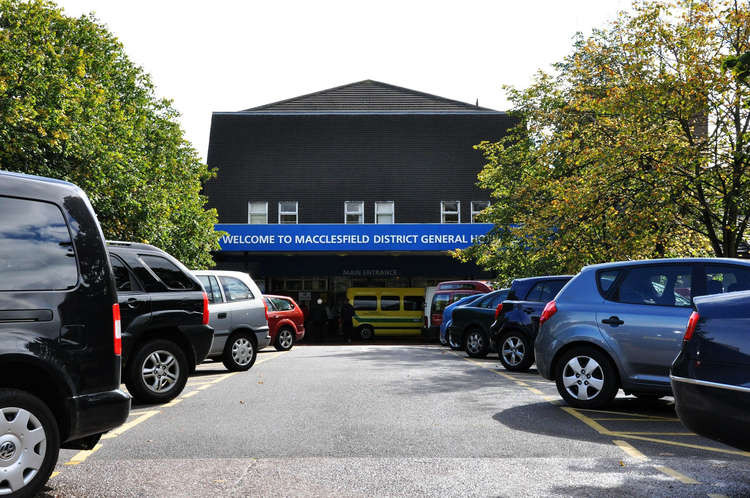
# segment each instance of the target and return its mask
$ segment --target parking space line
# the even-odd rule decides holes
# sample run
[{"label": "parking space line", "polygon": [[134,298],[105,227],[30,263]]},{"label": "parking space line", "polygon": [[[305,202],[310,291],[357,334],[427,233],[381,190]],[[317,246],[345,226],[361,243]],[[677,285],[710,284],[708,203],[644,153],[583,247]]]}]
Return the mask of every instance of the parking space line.
[{"label": "parking space line", "polygon": [[627,454],[632,457],[641,461],[649,461],[647,456],[625,441],[621,440],[613,440],[613,443],[621,449]]},{"label": "parking space line", "polygon": [[669,467],[664,466],[660,465],[655,465],[655,468],[665,474],[685,484],[700,484],[700,482],[693,479]]},{"label": "parking space line", "polygon": [[140,412],[136,418],[105,434],[100,439],[109,439],[117,437],[128,430],[143,422],[149,418],[159,413],[159,410],[150,410],[152,411]]},{"label": "parking space line", "polygon": [[76,454],[67,462],[63,465],[77,465],[84,462],[87,458],[97,451],[102,447],[102,443],[100,443],[90,450],[84,450],[80,451]]},{"label": "parking space line", "polygon": [[708,494],[707,496],[710,498],[730,498],[726,495],[720,494]]}]

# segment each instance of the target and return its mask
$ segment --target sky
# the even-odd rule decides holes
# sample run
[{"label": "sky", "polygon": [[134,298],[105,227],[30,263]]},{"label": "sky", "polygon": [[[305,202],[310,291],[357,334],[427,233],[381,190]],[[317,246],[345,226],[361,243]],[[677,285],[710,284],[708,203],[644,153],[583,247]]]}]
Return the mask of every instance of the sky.
[{"label": "sky", "polygon": [[569,53],[575,32],[589,33],[593,27],[601,27],[630,4],[629,0],[537,0],[453,1],[381,0],[377,2],[357,0],[339,1],[326,0],[302,1],[272,0],[263,1],[205,0],[57,0],[67,15],[77,16],[91,12],[119,38],[131,59],[151,75],[159,96],[170,98],[181,115],[181,123],[187,138],[205,161],[207,152],[212,112],[241,110],[361,80],[372,79],[465,102],[499,110],[510,109],[502,85],[528,86],[537,70],[546,69]]}]

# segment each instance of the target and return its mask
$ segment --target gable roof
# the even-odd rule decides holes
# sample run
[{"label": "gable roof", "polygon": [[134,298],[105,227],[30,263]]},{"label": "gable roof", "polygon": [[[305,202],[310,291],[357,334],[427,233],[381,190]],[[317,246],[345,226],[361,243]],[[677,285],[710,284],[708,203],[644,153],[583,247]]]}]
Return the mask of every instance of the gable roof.
[{"label": "gable roof", "polygon": [[244,110],[243,112],[348,112],[370,111],[375,112],[411,111],[422,112],[498,112],[486,108],[372,80],[364,80]]}]

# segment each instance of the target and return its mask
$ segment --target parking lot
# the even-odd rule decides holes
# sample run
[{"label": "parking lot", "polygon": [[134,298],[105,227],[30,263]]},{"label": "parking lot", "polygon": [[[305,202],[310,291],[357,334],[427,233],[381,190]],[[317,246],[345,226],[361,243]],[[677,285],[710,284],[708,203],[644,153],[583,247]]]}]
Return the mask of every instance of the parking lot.
[{"label": "parking lot", "polygon": [[64,450],[45,492],[47,496],[246,495],[426,495],[525,496],[558,495],[599,496],[748,496],[750,489],[747,473],[750,455],[691,434],[677,421],[670,399],[650,402],[622,396],[606,411],[573,410],[560,402],[554,385],[531,372],[509,374],[493,359],[475,360],[439,347],[418,345],[357,345],[353,346],[299,346],[289,352],[261,351],[257,365],[247,373],[228,373],[217,363],[203,364],[180,397],[165,405],[135,406],[126,424],[105,436],[93,451]]}]

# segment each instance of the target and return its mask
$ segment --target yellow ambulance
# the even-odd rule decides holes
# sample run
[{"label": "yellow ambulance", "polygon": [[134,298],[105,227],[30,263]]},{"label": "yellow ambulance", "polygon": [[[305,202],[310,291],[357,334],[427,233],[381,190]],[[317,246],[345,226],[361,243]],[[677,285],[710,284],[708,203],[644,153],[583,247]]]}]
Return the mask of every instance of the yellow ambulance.
[{"label": "yellow ambulance", "polygon": [[347,299],[354,309],[353,326],[363,340],[368,340],[375,336],[417,336],[421,335],[423,327],[425,288],[349,288],[347,292]]}]

